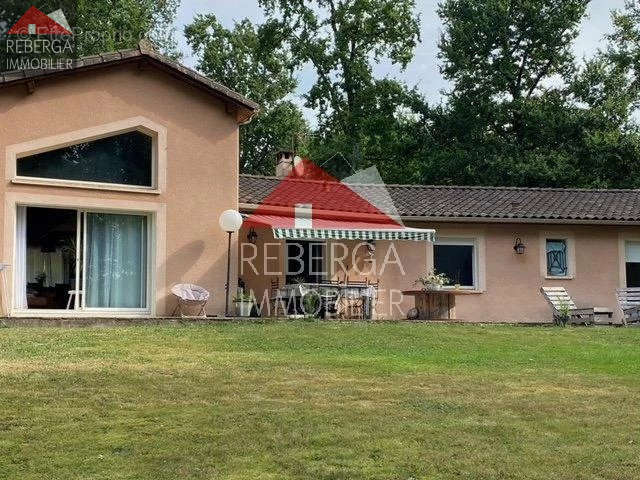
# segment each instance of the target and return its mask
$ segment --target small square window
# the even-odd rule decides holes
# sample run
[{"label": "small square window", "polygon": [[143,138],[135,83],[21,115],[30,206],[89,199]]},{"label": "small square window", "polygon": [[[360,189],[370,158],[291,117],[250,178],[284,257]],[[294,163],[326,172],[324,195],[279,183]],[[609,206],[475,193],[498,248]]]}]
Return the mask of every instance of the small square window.
[{"label": "small square window", "polygon": [[457,284],[463,287],[476,288],[475,249],[475,241],[472,239],[440,239],[434,246],[434,270],[438,273],[444,273],[449,279],[449,285],[453,285]]},{"label": "small square window", "polygon": [[625,243],[625,262],[626,284],[627,287],[634,288],[640,287],[640,242],[634,241],[629,241]]},{"label": "small square window", "polygon": [[547,275],[551,277],[565,277],[569,275],[568,267],[567,240],[565,239],[546,239],[546,246]]}]

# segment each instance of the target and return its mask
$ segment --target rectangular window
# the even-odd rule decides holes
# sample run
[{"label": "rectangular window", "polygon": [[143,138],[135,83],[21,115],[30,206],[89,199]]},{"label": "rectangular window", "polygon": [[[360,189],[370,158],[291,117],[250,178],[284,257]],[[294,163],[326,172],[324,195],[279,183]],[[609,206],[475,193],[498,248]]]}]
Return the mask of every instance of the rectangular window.
[{"label": "rectangular window", "polygon": [[153,137],[139,131],[128,132],[31,155],[26,155],[17,159],[16,174],[22,177],[104,183],[145,187],[153,187]]},{"label": "rectangular window", "polygon": [[625,259],[626,281],[626,286],[630,288],[635,287],[640,287],[640,242],[634,242],[630,241],[625,243]]},{"label": "rectangular window", "polygon": [[565,277],[569,275],[568,266],[568,256],[567,239],[546,239],[546,253],[547,275],[551,277]]},{"label": "rectangular window", "polygon": [[322,283],[325,279],[325,244],[317,242],[296,240],[286,242],[287,260],[287,267],[286,284],[305,282],[306,283]]},{"label": "rectangular window", "polygon": [[94,212],[78,210],[19,206],[17,211],[16,266],[15,273],[16,297],[15,304],[18,309],[51,309],[56,310],[113,309],[148,310],[149,267],[148,262],[148,216],[142,215]]},{"label": "rectangular window", "polygon": [[444,273],[449,279],[449,285],[459,285],[463,287],[477,288],[476,273],[476,248],[474,239],[439,239],[434,246],[434,270],[438,273]]}]

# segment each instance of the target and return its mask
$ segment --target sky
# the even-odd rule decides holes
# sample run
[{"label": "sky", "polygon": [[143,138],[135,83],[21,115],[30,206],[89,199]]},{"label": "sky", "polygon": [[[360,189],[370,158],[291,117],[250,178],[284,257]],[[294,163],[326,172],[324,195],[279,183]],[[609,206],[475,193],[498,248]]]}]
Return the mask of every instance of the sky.
[{"label": "sky", "polygon": [[[440,76],[437,44],[442,31],[442,26],[436,14],[436,6],[439,0],[416,0],[417,10],[421,18],[421,43],[417,46],[413,60],[403,72],[388,64],[379,64],[374,71],[378,77],[390,76],[402,80],[411,87],[416,86],[431,103],[438,103],[441,98],[441,91],[447,88],[447,82]],[[185,25],[189,24],[197,13],[214,13],[225,27],[232,27],[234,22],[246,18],[259,23],[262,19],[256,0],[182,0],[176,22],[179,45],[184,54],[183,63],[194,68],[197,60],[190,55],[190,50],[182,33]],[[581,33],[574,45],[577,58],[590,57],[598,48],[604,35],[611,30],[610,9],[624,7],[624,0],[593,0],[588,11],[588,18],[583,22]],[[303,103],[301,95],[310,88],[314,80],[313,71],[309,68],[301,71],[298,78],[299,86],[295,101],[301,105]],[[312,112],[306,111],[307,117],[312,120]]]}]

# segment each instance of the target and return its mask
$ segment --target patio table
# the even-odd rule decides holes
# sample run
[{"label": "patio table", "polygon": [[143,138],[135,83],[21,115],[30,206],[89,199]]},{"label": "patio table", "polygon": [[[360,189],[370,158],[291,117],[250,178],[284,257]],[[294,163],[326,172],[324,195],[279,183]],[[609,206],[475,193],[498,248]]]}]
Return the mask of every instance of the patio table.
[{"label": "patio table", "polygon": [[301,298],[306,291],[313,291],[317,292],[321,300],[329,294],[333,292],[340,296],[354,298],[359,297],[363,298],[363,313],[364,319],[371,319],[372,313],[372,300],[375,295],[375,290],[371,285],[361,284],[348,284],[322,283],[305,283],[287,284],[279,289],[280,296],[288,300],[292,299]]},{"label": "patio table", "polygon": [[403,291],[401,294],[415,297],[415,307],[418,312],[418,320],[449,320],[456,319],[455,306],[455,297],[459,295],[468,295],[474,292],[462,289],[443,289],[437,290],[411,290]]}]

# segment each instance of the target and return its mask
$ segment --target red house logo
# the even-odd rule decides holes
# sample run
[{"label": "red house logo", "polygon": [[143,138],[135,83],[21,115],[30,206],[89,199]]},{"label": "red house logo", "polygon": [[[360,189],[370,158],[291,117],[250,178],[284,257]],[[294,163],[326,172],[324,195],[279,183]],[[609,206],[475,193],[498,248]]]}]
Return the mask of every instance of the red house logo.
[{"label": "red house logo", "polygon": [[[404,229],[404,226],[357,193],[346,184],[333,177],[304,157],[264,200],[262,204],[244,221],[247,226],[286,229],[337,230],[341,229],[362,230],[393,230]],[[274,215],[274,208],[279,212]]]},{"label": "red house logo", "polygon": [[31,6],[28,10],[12,27],[7,34],[30,35],[73,35],[64,15],[60,9],[48,15],[46,15],[35,7]]}]

